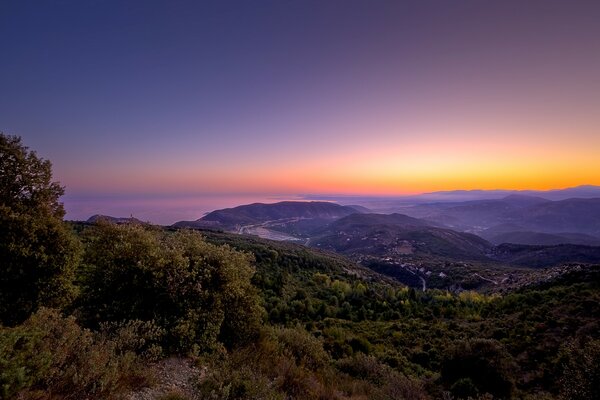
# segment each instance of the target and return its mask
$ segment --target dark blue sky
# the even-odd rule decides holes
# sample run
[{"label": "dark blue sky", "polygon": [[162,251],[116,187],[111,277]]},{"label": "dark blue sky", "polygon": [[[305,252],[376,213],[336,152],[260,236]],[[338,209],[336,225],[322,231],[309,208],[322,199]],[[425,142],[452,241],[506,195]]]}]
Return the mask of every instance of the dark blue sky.
[{"label": "dark blue sky", "polygon": [[[587,162],[589,149],[599,144],[600,1],[174,1],[16,1],[0,2],[0,131],[23,136],[24,142],[54,162],[56,175],[71,193],[88,193],[271,192],[372,192],[399,193],[439,189],[504,186],[545,188],[580,183],[598,183],[598,176],[574,169],[549,171],[557,179],[534,180],[534,176],[514,177],[514,171],[528,165],[513,163],[529,154],[534,175],[545,169],[561,148],[567,161],[576,157]],[[465,175],[480,159],[462,163],[472,153],[486,160],[485,175]]]}]

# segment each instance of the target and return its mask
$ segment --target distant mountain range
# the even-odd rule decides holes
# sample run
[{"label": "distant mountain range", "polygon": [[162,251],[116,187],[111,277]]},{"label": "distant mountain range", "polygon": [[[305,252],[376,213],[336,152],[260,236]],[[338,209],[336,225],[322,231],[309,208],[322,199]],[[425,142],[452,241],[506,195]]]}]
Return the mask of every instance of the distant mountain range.
[{"label": "distant mountain range", "polygon": [[[502,198],[478,200],[409,204],[398,208],[396,213],[413,218],[412,224],[417,225],[417,219],[431,227],[444,228],[460,232],[473,233],[494,244],[508,243],[532,245],[555,245],[559,244],[600,245],[600,198],[575,198],[553,201],[541,197],[522,194],[510,194]],[[270,204],[257,203],[214,211],[195,221],[181,221],[173,225],[177,227],[210,228],[241,233],[250,233],[269,237],[268,233],[275,231],[287,235],[279,238],[303,240],[322,234],[322,228],[335,220],[357,213],[370,213],[367,208],[359,206],[344,206],[329,202],[301,202],[288,201]],[[400,217],[391,214],[374,214],[368,218],[388,224]],[[571,193],[593,193],[596,187],[587,186],[559,191]]]},{"label": "distant mountain range", "polygon": [[[563,243],[586,244],[595,244],[600,237],[600,198],[581,199],[577,198],[555,201],[524,195],[510,195],[502,199],[423,204],[406,207],[402,210],[405,214],[435,222],[452,229],[476,233],[493,242],[509,241],[513,243],[536,244],[553,244],[564,239]],[[552,237],[538,234],[552,234]]]},{"label": "distant mountain range", "polygon": [[557,201],[572,198],[591,198],[600,197],[600,186],[590,185],[582,185],[570,188],[547,190],[543,191],[539,190],[465,190],[441,191],[421,194],[413,197],[419,197],[423,199],[439,201],[463,201],[472,200],[495,199],[515,194],[527,196],[540,197],[549,200]]},{"label": "distant mountain range", "polygon": [[[275,240],[295,241],[309,246],[352,256],[359,260],[363,257],[373,257],[385,260],[445,259],[508,263],[517,265],[546,266],[564,262],[600,262],[600,197],[551,200],[546,197],[559,198],[567,194],[600,194],[600,188],[594,185],[556,191],[536,192],[475,191],[476,195],[507,194],[501,198],[460,201],[419,202],[397,206],[401,213],[374,213],[363,206],[344,205],[323,201],[285,201],[271,204],[257,203],[213,211],[195,221],[178,221],[173,227],[201,228],[253,235]],[[134,218],[117,218],[95,214],[88,222],[104,219],[117,223],[141,222]],[[473,192],[455,191],[436,193],[447,198]]]}]

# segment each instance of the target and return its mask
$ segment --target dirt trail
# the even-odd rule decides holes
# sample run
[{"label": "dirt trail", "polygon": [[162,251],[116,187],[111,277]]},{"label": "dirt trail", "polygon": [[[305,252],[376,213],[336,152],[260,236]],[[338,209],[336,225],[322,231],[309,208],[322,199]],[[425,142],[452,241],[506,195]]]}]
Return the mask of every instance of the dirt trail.
[{"label": "dirt trail", "polygon": [[203,376],[205,372],[194,366],[192,360],[185,358],[180,358],[172,357],[158,362],[151,367],[158,380],[156,384],[151,387],[147,387],[131,393],[125,398],[128,400],[156,400],[168,394],[176,394],[186,399],[193,400],[197,399],[194,393],[194,384]]}]

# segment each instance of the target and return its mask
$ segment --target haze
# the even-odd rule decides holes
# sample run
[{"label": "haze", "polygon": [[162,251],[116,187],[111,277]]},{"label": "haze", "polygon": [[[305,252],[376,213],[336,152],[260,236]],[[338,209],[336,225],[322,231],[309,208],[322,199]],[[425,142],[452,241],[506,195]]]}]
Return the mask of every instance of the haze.
[{"label": "haze", "polygon": [[67,218],[81,219],[97,212],[139,213],[158,223],[200,217],[205,210],[244,202],[209,199],[289,199],[304,195],[396,195],[455,189],[548,189],[600,183],[597,155],[600,148],[600,3],[595,1],[417,1],[223,1],[207,2],[185,1],[64,1],[1,2],[0,7],[0,130],[23,137],[24,143],[53,162],[55,178],[67,187]]}]

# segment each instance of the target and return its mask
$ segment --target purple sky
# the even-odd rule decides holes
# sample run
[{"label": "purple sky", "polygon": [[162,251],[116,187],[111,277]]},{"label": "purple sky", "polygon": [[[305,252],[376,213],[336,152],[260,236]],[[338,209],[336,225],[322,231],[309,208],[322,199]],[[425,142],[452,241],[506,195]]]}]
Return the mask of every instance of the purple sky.
[{"label": "purple sky", "polygon": [[19,1],[0,2],[0,131],[22,136],[25,143],[53,162],[56,178],[68,187],[67,208],[75,218],[74,209],[99,199],[95,209],[106,207],[105,196],[147,198],[243,194],[259,198],[310,193],[356,193],[397,194],[458,188],[548,188],[600,183],[600,172],[589,170],[600,148],[600,2],[596,1],[174,1]]}]

